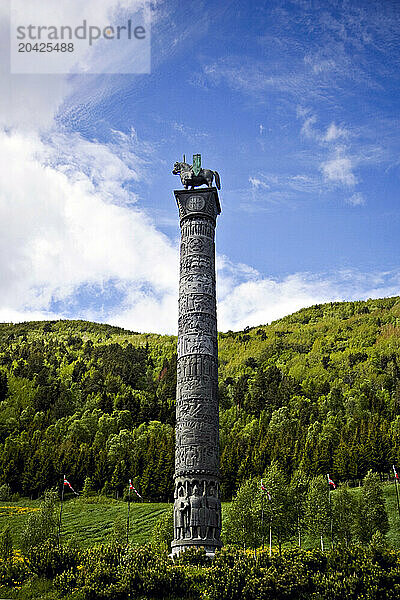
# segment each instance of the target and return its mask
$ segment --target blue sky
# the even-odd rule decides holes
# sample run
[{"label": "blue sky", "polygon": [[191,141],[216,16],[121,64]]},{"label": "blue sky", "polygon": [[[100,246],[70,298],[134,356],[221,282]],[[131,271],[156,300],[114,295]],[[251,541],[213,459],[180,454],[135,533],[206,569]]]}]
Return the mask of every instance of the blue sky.
[{"label": "blue sky", "polygon": [[[7,227],[7,245],[16,248],[22,231],[27,231],[25,249],[7,253],[4,282],[8,283],[0,313],[1,320],[20,320],[24,318],[84,318],[115,323],[136,330],[175,332],[176,326],[177,260],[179,229],[173,192],[180,182],[171,173],[173,163],[183,155],[201,152],[204,166],[220,171],[222,212],[217,231],[220,329],[236,328],[264,323],[314,302],[398,294],[400,275],[399,252],[399,112],[400,4],[394,1],[286,1],[156,2],[152,9],[152,72],[148,75],[11,76],[2,70],[9,87],[9,105],[3,111],[3,150],[13,157],[16,181],[8,183],[0,197],[7,206],[10,196],[17,194],[15,213]],[[105,10],[128,15],[134,3],[97,0]],[[26,193],[16,188],[21,186],[19,172],[28,180]],[[36,215],[33,222],[26,220],[27,210]],[[43,193],[50,187],[52,196],[44,200]],[[28,97],[32,104],[29,110],[23,99]],[[32,177],[37,195],[32,199]],[[25,277],[14,275],[20,268]]]}]

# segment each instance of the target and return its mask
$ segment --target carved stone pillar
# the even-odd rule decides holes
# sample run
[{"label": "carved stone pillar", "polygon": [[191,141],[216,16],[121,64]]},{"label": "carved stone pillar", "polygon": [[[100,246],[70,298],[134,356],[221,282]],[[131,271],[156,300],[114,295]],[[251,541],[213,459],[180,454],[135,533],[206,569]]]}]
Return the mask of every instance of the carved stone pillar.
[{"label": "carved stone pillar", "polygon": [[203,188],[195,190],[179,190],[174,192],[178,204],[181,230],[177,377],[175,479],[174,528],[173,554],[178,553],[190,546],[205,547],[208,554],[213,556],[216,549],[220,547],[221,513],[219,478],[219,417],[217,393],[218,366],[215,273],[215,247],[214,242],[216,219],[221,210],[216,188]]}]

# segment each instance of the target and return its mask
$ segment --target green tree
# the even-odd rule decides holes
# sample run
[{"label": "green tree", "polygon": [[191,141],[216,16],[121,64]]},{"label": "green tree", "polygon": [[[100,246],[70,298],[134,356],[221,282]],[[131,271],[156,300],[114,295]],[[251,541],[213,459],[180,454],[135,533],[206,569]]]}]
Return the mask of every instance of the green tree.
[{"label": "green tree", "polygon": [[356,517],[356,501],[353,494],[350,493],[347,485],[342,485],[333,494],[331,491],[332,507],[332,518],[334,535],[336,540],[347,545],[351,542],[354,536]]},{"label": "green tree", "polygon": [[328,533],[330,529],[330,519],[329,490],[327,481],[325,476],[321,475],[312,479],[309,486],[306,503],[306,520],[308,532],[313,536],[320,538],[322,552],[324,549],[324,538]]},{"label": "green tree", "polygon": [[88,476],[84,479],[84,484],[82,492],[82,496],[84,497],[88,497],[94,495],[94,489],[92,479]]},{"label": "green tree", "polygon": [[7,483],[0,486],[0,501],[10,501],[12,496],[12,494],[10,486]]},{"label": "green tree", "polygon": [[[296,525],[296,518],[294,507],[293,499],[290,493],[290,488],[282,470],[277,462],[273,462],[267,471],[266,475],[263,479],[264,486],[267,488],[267,492],[261,491],[260,494],[263,494],[263,520],[264,528],[272,527],[272,537],[278,542],[280,553],[282,544],[293,536]],[[268,493],[270,497],[268,500]]]},{"label": "green tree", "polygon": [[240,487],[233,501],[227,508],[223,526],[223,536],[224,542],[241,546],[245,549],[248,547],[256,548],[262,544],[262,531],[260,526],[262,518],[261,509],[261,497],[260,482],[258,478],[253,478],[244,482]]},{"label": "green tree", "polygon": [[382,534],[386,534],[389,529],[389,523],[384,501],[382,484],[377,473],[373,473],[370,469],[365,477],[363,481],[363,486],[358,508],[357,525],[357,531],[359,539],[363,542],[369,542],[372,538],[375,532],[379,531]]},{"label": "green tree", "polygon": [[308,483],[308,479],[304,472],[300,469],[294,472],[290,485],[289,493],[293,506],[293,518],[295,522],[295,526],[297,527],[298,539],[298,544],[300,548],[302,544],[302,531],[306,528],[305,515],[305,509],[307,497]]},{"label": "green tree", "polygon": [[45,494],[40,506],[39,511],[30,514],[22,535],[22,548],[26,551],[35,546],[37,546],[43,542],[48,541],[52,544],[56,544],[57,536],[58,521],[56,513],[57,492],[49,489]]}]

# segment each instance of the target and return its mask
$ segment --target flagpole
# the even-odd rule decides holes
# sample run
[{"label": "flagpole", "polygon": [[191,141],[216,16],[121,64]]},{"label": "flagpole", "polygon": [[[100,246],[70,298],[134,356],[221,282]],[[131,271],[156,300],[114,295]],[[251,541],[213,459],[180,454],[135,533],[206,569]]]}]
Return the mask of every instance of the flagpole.
[{"label": "flagpole", "polygon": [[64,489],[65,474],[64,476],[62,486],[61,504],[60,507],[59,523],[58,530],[58,547],[60,547],[61,533],[62,512],[63,509]]},{"label": "flagpole", "polygon": [[398,480],[397,473],[393,464],[393,468],[395,475],[395,485],[397,501],[398,511],[399,517],[400,519],[400,504],[399,499],[398,484]]},{"label": "flagpole", "polygon": [[329,488],[329,502],[330,520],[331,539],[331,548],[333,548],[333,521],[331,503],[331,490],[330,485],[328,482]]},{"label": "flagpole", "polygon": [[262,550],[264,550],[264,494],[262,489],[261,492],[261,517],[262,535]]},{"label": "flagpole", "polygon": [[129,544],[129,533],[130,515],[130,487],[131,483],[129,481],[128,499],[128,505],[127,524],[127,544]]},{"label": "flagpole", "polygon": [[269,537],[269,555],[271,558],[272,554],[272,516],[270,520]]}]

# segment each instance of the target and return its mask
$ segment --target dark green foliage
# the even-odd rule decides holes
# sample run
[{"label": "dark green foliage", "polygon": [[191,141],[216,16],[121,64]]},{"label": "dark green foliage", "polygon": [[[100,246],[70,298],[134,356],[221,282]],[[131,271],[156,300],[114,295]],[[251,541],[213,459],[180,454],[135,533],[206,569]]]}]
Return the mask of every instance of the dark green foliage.
[{"label": "dark green foliage", "polygon": [[34,547],[38,546],[45,542],[55,546],[57,539],[58,517],[56,510],[57,494],[53,491],[46,491],[42,502],[38,511],[30,514],[23,533],[21,543],[23,550],[27,552]]},{"label": "dark green foliage", "polygon": [[124,545],[113,544],[88,550],[80,554],[80,564],[75,568],[69,569],[55,579],[55,587],[66,595],[77,589],[79,590],[79,598],[83,600],[96,600],[100,598],[107,600],[124,599],[140,597],[159,598],[164,598],[171,594],[183,596],[189,591],[184,570],[180,567],[174,565],[167,555],[156,552],[148,546],[143,546],[134,548]]},{"label": "dark green foliage", "polygon": [[[304,309],[266,326],[219,334],[219,381],[222,494],[229,501],[245,479],[262,476],[273,462],[278,463],[288,479],[300,469],[309,478],[329,472],[335,481],[354,481],[364,478],[369,469],[381,474],[389,472],[392,464],[400,464],[400,298],[386,298],[364,302],[329,303]],[[58,485],[64,472],[77,490],[82,490],[86,476],[91,477],[94,492],[102,491],[120,497],[124,494],[128,478],[132,478],[147,499],[168,501],[172,496],[176,371],[176,337],[133,333],[120,328],[81,321],[52,321],[0,325],[0,485],[9,484],[12,493],[38,497],[47,489]]]},{"label": "dark green foliage", "polygon": [[[175,560],[149,546],[132,547],[115,544],[104,545],[84,551],[71,551],[48,546],[31,553],[31,567],[34,572],[54,576],[54,590],[69,600],[117,600],[169,598],[216,600],[332,600],[395,600],[400,594],[400,552],[388,548],[376,535],[369,546],[339,546],[325,554],[318,550],[308,551],[297,549],[283,550],[282,554],[259,551],[256,558],[253,553],[228,546],[219,551],[211,563],[202,550],[189,551]],[[19,585],[29,577],[34,581],[23,557],[17,560],[13,559],[0,564],[0,584]]]},{"label": "dark green foliage", "polygon": [[6,399],[7,394],[8,390],[8,384],[7,373],[4,371],[0,370],[0,402],[1,402]]},{"label": "dark green foliage", "polygon": [[13,553],[13,543],[12,539],[11,528],[7,526],[0,535],[0,558],[6,561],[10,559]]},{"label": "dark green foliage", "polygon": [[307,496],[305,516],[308,530],[311,535],[320,539],[322,551],[324,548],[324,537],[328,535],[330,531],[331,515],[331,508],[329,500],[329,491],[326,477],[322,476],[317,476],[311,480],[308,491]]},{"label": "dark green foliage", "polygon": [[166,511],[158,518],[156,522],[152,532],[151,543],[153,547],[158,548],[166,552],[170,551],[174,535],[174,526],[173,521],[174,517],[173,512],[173,505],[170,505]]},{"label": "dark green foliage", "polygon": [[353,539],[356,533],[357,527],[357,519],[358,515],[357,510],[357,503],[353,494],[351,494],[347,486],[342,486],[331,495],[332,505],[332,518],[334,539],[340,543],[348,545]]},{"label": "dark green foliage", "polygon": [[27,550],[26,556],[29,562],[30,570],[37,575],[43,577],[51,579],[67,570],[76,568],[78,563],[79,553],[77,549],[70,545],[65,545],[59,547],[48,541],[38,545]]},{"label": "dark green foliage", "polygon": [[389,529],[389,523],[384,501],[382,485],[377,474],[369,471],[363,481],[362,494],[360,498],[358,509],[358,519],[357,530],[359,539],[364,542],[370,541],[376,532],[383,534],[387,533]]}]

